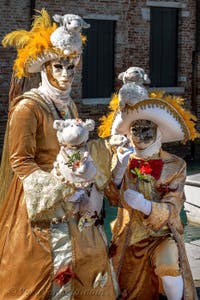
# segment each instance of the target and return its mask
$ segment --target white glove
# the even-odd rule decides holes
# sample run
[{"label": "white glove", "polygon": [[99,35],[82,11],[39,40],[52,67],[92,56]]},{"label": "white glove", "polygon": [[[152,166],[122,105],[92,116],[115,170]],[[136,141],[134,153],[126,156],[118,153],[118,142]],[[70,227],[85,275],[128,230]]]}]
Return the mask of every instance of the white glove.
[{"label": "white glove", "polygon": [[134,152],[134,148],[132,147],[118,147],[117,149],[117,153],[118,161],[122,164],[124,164],[126,161],[126,165],[127,164],[129,156]]},{"label": "white glove", "polygon": [[131,189],[127,189],[124,193],[124,199],[127,203],[127,204],[133,208],[138,210],[142,212],[146,215],[148,215],[151,213],[151,209],[152,205],[151,201],[145,199],[143,195],[143,194],[140,193],[136,191]]},{"label": "white glove", "polygon": [[80,190],[75,191],[70,197],[66,198],[66,201],[71,202],[80,202],[84,196],[85,193],[84,190],[80,189]]},{"label": "white glove", "polygon": [[117,156],[118,160],[115,169],[114,168],[113,173],[114,183],[118,186],[120,185],[126,169],[128,161],[130,154],[134,152],[133,148],[132,147],[128,148],[122,147],[118,147],[117,152]]}]

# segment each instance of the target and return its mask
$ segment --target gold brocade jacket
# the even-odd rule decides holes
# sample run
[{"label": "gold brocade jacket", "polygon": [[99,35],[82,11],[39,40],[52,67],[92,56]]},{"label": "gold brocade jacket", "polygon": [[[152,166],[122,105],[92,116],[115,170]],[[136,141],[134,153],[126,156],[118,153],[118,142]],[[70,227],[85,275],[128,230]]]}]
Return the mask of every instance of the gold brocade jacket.
[{"label": "gold brocade jacket", "polygon": [[[1,234],[0,245],[0,279],[1,285],[0,300],[13,300],[17,299],[24,300],[46,300],[52,298],[52,283],[54,278],[53,267],[53,261],[52,234],[50,228],[49,223],[41,222],[33,225],[28,217],[22,181],[30,176],[37,170],[50,171],[56,158],[59,148],[55,130],[53,128],[53,116],[51,112],[45,104],[32,98],[27,92],[15,106],[12,110],[9,117],[9,143],[10,161],[14,174],[7,193],[0,211],[0,230]],[[98,227],[92,226],[80,233],[77,229],[76,220],[72,218],[67,225],[62,225],[66,233],[63,238],[66,239],[66,244],[73,248],[71,255],[73,259],[74,271],[81,280],[77,280],[74,278],[72,286],[73,289],[72,296],[65,299],[87,300],[89,295],[91,300],[95,300],[104,293],[105,299],[114,300],[115,294],[107,252],[106,244]],[[96,183],[99,189],[103,189],[110,175],[110,166],[104,167],[110,160],[109,158],[110,154],[104,142],[97,140],[90,144],[91,154],[97,166],[98,171]],[[104,287],[103,289],[97,281],[95,291],[92,285],[94,280],[98,273],[97,270],[101,270],[105,272],[104,277]],[[104,155],[100,162],[98,158],[99,151],[103,151]],[[77,117],[76,112],[71,117]],[[55,226],[54,230],[58,230]],[[107,275],[106,281],[105,274]]]},{"label": "gold brocade jacket", "polygon": [[[112,203],[119,205],[118,212],[116,220],[112,223],[113,243],[115,244],[121,249],[123,243],[127,242],[127,246],[130,246],[151,236],[162,236],[169,233],[173,235],[176,241],[178,246],[181,269],[184,281],[184,300],[193,300],[197,299],[196,293],[185,249],[183,238],[183,226],[180,217],[180,212],[185,200],[184,191],[184,186],[186,175],[186,165],[184,160],[170,153],[161,150],[159,159],[163,160],[163,166],[160,178],[157,181],[153,182],[153,188],[149,187],[149,183],[143,183],[143,186],[139,187],[132,175],[128,172],[128,167],[125,174],[120,191],[115,189],[113,183],[106,189],[108,198],[110,198]],[[152,210],[149,216],[145,217],[143,214],[136,210],[132,210],[123,199],[123,192],[128,188],[135,189],[143,193],[146,199],[152,200]],[[120,255],[115,258],[115,267],[119,265],[120,259]],[[158,191],[160,187],[165,187],[165,192],[162,196]],[[128,241],[126,241],[127,229],[129,226],[129,236]],[[116,198],[118,198],[118,203],[116,203]]]}]

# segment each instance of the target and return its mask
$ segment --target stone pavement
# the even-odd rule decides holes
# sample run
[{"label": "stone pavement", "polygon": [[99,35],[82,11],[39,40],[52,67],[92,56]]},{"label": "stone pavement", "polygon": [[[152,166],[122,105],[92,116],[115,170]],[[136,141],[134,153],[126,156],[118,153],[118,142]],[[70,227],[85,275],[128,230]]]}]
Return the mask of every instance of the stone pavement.
[{"label": "stone pavement", "polygon": [[200,299],[200,239],[198,240],[192,241],[188,243],[185,243],[186,249],[187,254],[191,269],[195,285],[196,286],[199,299]]}]

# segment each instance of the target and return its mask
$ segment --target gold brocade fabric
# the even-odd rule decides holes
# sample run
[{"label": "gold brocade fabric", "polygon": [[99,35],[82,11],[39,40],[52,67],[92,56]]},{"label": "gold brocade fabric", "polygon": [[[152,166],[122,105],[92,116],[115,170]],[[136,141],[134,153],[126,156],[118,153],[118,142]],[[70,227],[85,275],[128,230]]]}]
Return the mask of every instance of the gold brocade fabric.
[{"label": "gold brocade fabric", "polygon": [[[116,295],[114,289],[112,278],[111,271],[108,258],[108,250],[105,246],[105,243],[98,227],[94,226],[90,226],[86,228],[81,232],[77,229],[76,221],[72,218],[69,223],[72,240],[72,246],[75,250],[74,257],[74,263],[73,270],[80,280],[75,280],[73,283],[73,291],[74,295],[73,299],[78,300],[89,300],[87,299],[96,300],[100,299],[111,300],[116,300]],[[94,283],[96,276],[97,278],[98,273],[108,274],[108,279],[103,289],[100,285],[100,282],[94,289]]]},{"label": "gold brocade fabric", "polygon": [[[128,295],[127,300],[137,299],[138,300],[155,300],[159,299],[159,292],[163,292],[158,275],[161,276],[165,275],[172,276],[176,276],[180,275],[179,269],[178,258],[178,250],[175,241],[169,237],[165,238],[162,237],[158,238],[150,237],[130,246],[126,250],[124,258],[122,267],[119,278],[119,284],[122,291],[127,289]],[[165,247],[165,251],[163,251],[163,247]],[[169,252],[167,254],[166,248]]]},{"label": "gold brocade fabric", "polygon": [[[159,205],[160,201],[160,194],[157,189],[162,184],[169,186],[171,189],[176,190],[172,194],[172,196],[176,196],[177,200],[178,209],[180,210],[184,201],[183,192],[183,186],[185,178],[183,159],[177,158],[163,151],[161,153],[161,157],[164,163],[162,171],[161,176],[157,182],[154,178],[149,182],[140,181],[127,172],[126,171],[125,176],[120,193],[123,195],[123,191],[128,188],[136,190],[142,193],[147,200],[153,201],[152,210],[154,213],[154,206]],[[133,211],[133,215],[131,227],[131,232],[129,241],[129,245],[133,244],[141,240],[150,236],[161,236],[170,232],[167,226],[167,222],[169,217],[169,209],[166,208],[168,204],[164,204],[164,199],[162,199],[162,204],[159,213],[159,219],[154,216],[150,215],[149,217],[144,216],[144,214],[136,210]],[[121,197],[121,203],[124,208],[123,210],[119,210],[117,219],[116,219],[113,231],[115,237],[115,233],[118,235],[122,233],[124,228],[123,223],[127,224],[132,210]],[[171,194],[169,193],[165,195],[168,203],[168,197]],[[180,221],[179,215],[177,219],[177,225]],[[146,225],[150,219],[151,220],[150,224]]]},{"label": "gold brocade fabric", "polygon": [[[40,293],[40,300],[48,299],[51,286],[51,275],[52,261],[50,243],[49,228],[43,228],[39,231],[33,231],[27,215],[26,205],[24,197],[22,182],[19,177],[23,178],[40,168],[46,171],[50,170],[58,152],[59,148],[56,136],[56,132],[53,129],[53,119],[51,113],[41,108],[41,106],[31,99],[26,99],[20,101],[10,115],[9,130],[9,144],[10,162],[13,169],[14,173],[10,186],[3,203],[0,213],[0,230],[1,234],[0,247],[0,257],[1,261],[0,268],[0,280],[3,288],[1,290],[0,299],[14,300],[15,299],[38,299],[38,293]],[[11,257],[14,261],[11,264]]]},{"label": "gold brocade fabric", "polygon": [[[45,300],[50,299],[53,275],[52,255],[50,231],[49,225],[44,223],[32,224],[28,217],[22,182],[19,178],[25,178],[37,170],[41,169],[45,171],[51,171],[53,163],[59,150],[59,146],[57,141],[56,132],[53,128],[53,117],[50,111],[36,101],[31,99],[21,99],[20,101],[11,112],[9,124],[9,145],[10,161],[14,174],[0,212],[0,230],[1,234],[0,245],[0,279],[1,285],[0,300]],[[77,224],[68,224],[71,229],[71,236],[74,247],[73,252],[73,263],[77,272],[77,278],[81,277],[85,285],[79,289],[78,282],[74,278],[74,289],[81,291],[73,295],[73,300],[87,300],[92,288],[93,281],[97,275],[97,270],[104,272],[108,272],[108,279],[104,288],[99,288],[101,294],[105,295],[105,299],[114,300],[116,297],[114,291],[108,263],[107,248],[100,232],[96,227],[92,226],[85,231],[83,235],[77,232]],[[90,299],[95,300],[100,299],[101,295],[92,290],[92,295]],[[104,175],[104,180],[101,181],[103,185],[106,183],[106,175]],[[103,166],[103,158],[101,163]]]},{"label": "gold brocade fabric", "polygon": [[[116,220],[112,223],[113,242],[117,247],[117,252],[113,259],[115,270],[117,273],[120,269],[119,280],[120,288],[127,291],[127,300],[156,300],[160,291],[159,279],[156,275],[155,270],[155,266],[152,266],[152,258],[151,253],[155,246],[160,244],[162,240],[166,241],[169,236],[174,243],[168,254],[171,261],[167,267],[163,261],[159,266],[157,275],[164,276],[164,275],[177,276],[179,274],[179,263],[180,265],[180,271],[183,275],[184,287],[184,300],[196,300],[197,298],[195,289],[182,238],[183,228],[180,218],[180,212],[185,200],[183,190],[186,174],[186,165],[184,161],[176,156],[161,150],[159,158],[163,160],[163,167],[161,175],[157,181],[139,184],[132,176],[126,172],[120,193],[120,206]],[[132,188],[144,193],[145,198],[152,201],[152,210],[148,217],[137,211],[131,209],[123,199],[123,192],[128,188]],[[161,253],[159,249],[154,256],[159,262]],[[177,252],[179,257],[179,261],[175,263],[170,258],[177,257]],[[159,188],[164,186],[166,191],[162,194]],[[174,241],[176,242],[175,248]]]},{"label": "gold brocade fabric", "polygon": [[[161,236],[166,234],[170,232],[167,226],[165,226],[158,231],[156,232],[149,227],[148,228],[145,224],[145,218],[144,214],[137,210],[133,210],[133,218],[131,228],[131,233],[130,237],[129,244],[130,245],[134,244],[150,236]],[[130,188],[139,192],[143,194],[145,199],[156,202],[159,202],[159,195],[156,190],[156,182],[153,176],[149,182],[139,180],[136,178],[134,178],[128,174],[126,174],[126,178],[125,176],[123,191],[127,188],[125,187]],[[162,211],[159,213],[162,214]],[[160,214],[161,218],[163,217]]]},{"label": "gold brocade fabric", "polygon": [[98,140],[93,140],[88,142],[89,151],[96,167],[97,167],[97,175],[95,176],[95,180],[97,188],[100,190],[104,189],[104,188],[107,184],[108,181],[111,177],[111,150],[110,150],[106,140],[100,139],[96,139]]}]

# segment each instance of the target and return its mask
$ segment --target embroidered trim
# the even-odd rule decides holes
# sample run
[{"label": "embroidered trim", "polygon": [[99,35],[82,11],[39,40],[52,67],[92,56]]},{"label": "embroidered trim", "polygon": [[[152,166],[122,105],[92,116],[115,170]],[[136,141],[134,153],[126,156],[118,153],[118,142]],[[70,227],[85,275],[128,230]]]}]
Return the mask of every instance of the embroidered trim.
[{"label": "embroidered trim", "polygon": [[[140,102],[136,103],[133,105],[126,105],[124,109],[124,111],[133,110],[137,110],[138,108],[143,109],[147,108],[148,107],[160,107],[168,112],[174,117],[176,121],[178,121],[181,126],[184,133],[185,139],[186,140],[190,138],[190,133],[189,129],[186,124],[184,119],[183,118],[170,103],[167,102],[157,98],[150,98],[152,99],[143,100]],[[156,104],[155,102],[154,100],[156,100]]]}]

